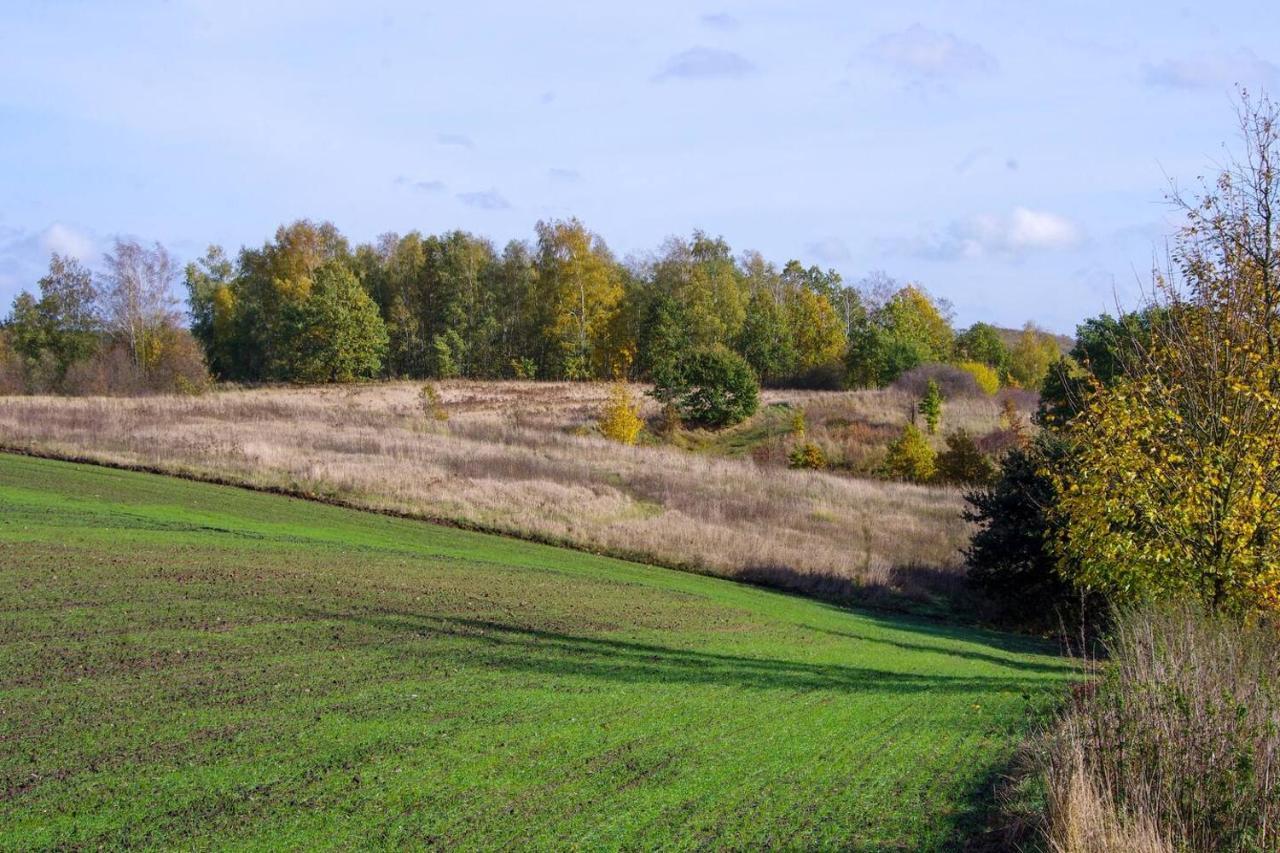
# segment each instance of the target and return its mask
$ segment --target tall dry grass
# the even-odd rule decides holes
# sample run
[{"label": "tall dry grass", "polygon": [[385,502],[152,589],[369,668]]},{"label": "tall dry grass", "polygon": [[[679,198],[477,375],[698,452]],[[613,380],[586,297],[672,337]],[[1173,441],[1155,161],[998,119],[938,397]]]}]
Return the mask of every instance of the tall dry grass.
[{"label": "tall dry grass", "polygon": [[1109,638],[1102,679],[1080,689],[1057,728],[1045,739],[1043,759],[1047,794],[1047,836],[1053,849],[1066,853],[1143,850],[1268,851],[1280,849],[1280,646],[1275,625],[1244,626],[1225,618],[1205,616],[1190,607],[1122,613]]},{"label": "tall dry grass", "polygon": [[[439,382],[438,399],[449,419],[424,411],[418,383],[386,383],[343,387],[225,390],[196,397],[103,398],[0,397],[0,444],[12,448],[311,494],[359,507],[399,512],[771,584],[812,594],[849,598],[884,592],[927,600],[955,592],[962,582],[960,551],[969,534],[959,491],[759,467],[750,460],[718,458],[665,447],[626,447],[587,433],[608,393],[608,386],[576,383]],[[826,404],[878,409],[880,398],[825,396]]]}]

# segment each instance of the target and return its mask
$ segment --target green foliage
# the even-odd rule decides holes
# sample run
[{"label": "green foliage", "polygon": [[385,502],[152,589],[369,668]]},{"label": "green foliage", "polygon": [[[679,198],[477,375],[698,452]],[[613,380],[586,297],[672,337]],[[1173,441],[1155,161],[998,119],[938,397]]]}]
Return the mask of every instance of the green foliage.
[{"label": "green foliage", "polygon": [[912,424],[907,424],[898,438],[890,444],[884,466],[885,474],[892,478],[917,483],[926,483],[934,478],[936,471],[936,455],[925,436]]},{"label": "green foliage", "polygon": [[376,376],[387,348],[387,332],[374,304],[350,270],[341,264],[330,262],[317,268],[306,299],[286,306],[280,319],[281,355],[274,371],[277,378],[296,382],[346,382]]},{"label": "green foliage", "polygon": [[1028,322],[1010,351],[1009,362],[1009,375],[1021,387],[1033,390],[1039,390],[1050,368],[1061,356],[1061,351],[1057,342],[1052,336]]},{"label": "green foliage", "polygon": [[55,253],[51,257],[47,274],[39,280],[40,298],[24,292],[15,299],[8,323],[12,348],[25,360],[29,369],[44,370],[52,391],[60,388],[71,366],[87,359],[99,349],[102,327],[98,304],[99,296],[89,271],[73,258],[65,258]]},{"label": "green foliage", "polygon": [[1007,370],[1009,366],[1010,354],[998,330],[990,324],[979,321],[958,335],[955,341],[955,353],[960,359],[979,363],[988,366],[998,373]]},{"label": "green foliage", "polygon": [[918,285],[908,285],[895,291],[878,310],[865,319],[856,319],[851,328],[845,361],[850,384],[858,387],[888,385],[904,373],[928,362],[945,362],[950,360],[954,346],[954,335],[944,308]]},{"label": "green foliage", "polygon": [[788,456],[789,467],[796,469],[821,470],[826,468],[828,464],[827,457],[820,446],[810,441],[802,441],[791,450]]},{"label": "green foliage", "polygon": [[1070,600],[1071,586],[1058,571],[1053,545],[1057,532],[1052,514],[1059,496],[1050,471],[1069,463],[1068,446],[1053,434],[1041,433],[1030,445],[1009,450],[1000,460],[998,475],[990,486],[967,493],[966,519],[977,526],[966,554],[969,581],[1001,602],[1034,614],[1035,619],[1043,619]]},{"label": "green foliage", "polygon": [[772,293],[764,287],[757,287],[748,302],[743,325],[736,345],[738,350],[765,383],[775,383],[790,375],[796,370],[797,356],[786,315]]},{"label": "green foliage", "polygon": [[1167,320],[1167,313],[1157,308],[1148,308],[1141,311],[1128,313],[1118,318],[1108,315],[1091,318],[1077,326],[1075,344],[1069,356],[1060,358],[1050,369],[1041,386],[1037,422],[1061,427],[1082,411],[1093,391],[1100,387],[1112,387],[1123,377],[1126,369],[1135,366],[1151,343],[1154,325]]},{"label": "green foliage", "polygon": [[752,369],[741,356],[722,346],[695,351],[681,358],[670,376],[662,376],[656,381],[654,395],[660,402],[673,402],[683,422],[699,426],[722,427],[737,423],[754,414],[758,406],[758,381]]},{"label": "green foliage", "polygon": [[537,367],[535,362],[531,358],[525,357],[520,358],[513,358],[511,361],[512,376],[517,379],[526,380],[530,380],[536,378],[537,374]]},{"label": "green foliage", "polygon": [[462,365],[465,361],[466,355],[466,344],[456,329],[450,328],[432,338],[431,355],[431,371],[434,376],[443,379],[456,378],[462,374]]},{"label": "green foliage", "polygon": [[978,447],[971,434],[961,428],[946,436],[946,449],[937,456],[936,480],[945,484],[956,485],[985,486],[991,483],[995,476],[995,467],[991,461]]},{"label": "green foliage", "polygon": [[918,405],[919,411],[926,421],[927,430],[930,435],[934,434],[941,419],[943,402],[939,387],[935,379],[929,379],[925,393]]}]

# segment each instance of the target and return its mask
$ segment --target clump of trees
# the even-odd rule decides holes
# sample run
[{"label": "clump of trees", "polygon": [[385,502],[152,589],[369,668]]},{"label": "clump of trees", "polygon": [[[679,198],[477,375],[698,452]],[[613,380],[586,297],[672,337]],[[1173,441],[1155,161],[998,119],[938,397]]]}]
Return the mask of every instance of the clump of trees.
[{"label": "clump of trees", "polygon": [[0,332],[0,387],[12,393],[130,393],[168,391],[196,392],[206,387],[208,376],[199,347],[182,325],[172,287],[178,272],[173,258],[162,246],[147,247],[133,240],[116,240],[97,277],[74,259],[53,254],[46,274],[38,282],[39,297],[29,292],[19,293]]},{"label": "clump of trees", "polygon": [[736,424],[753,415],[758,407],[758,379],[749,364],[737,353],[721,346],[699,349],[679,357],[672,367],[660,373],[652,393],[657,400],[673,407],[683,422],[696,426],[716,428]]},{"label": "clump of trees", "polygon": [[[263,247],[242,249],[234,261],[216,246],[186,270],[193,329],[216,376],[243,381],[341,381],[344,377],[614,379],[662,381],[688,353],[724,349],[739,355],[764,385],[827,388],[885,385],[920,364],[967,359],[1012,382],[1009,353],[997,329],[981,323],[956,336],[949,306],[916,284],[900,285],[879,273],[858,287],[845,283],[837,272],[789,261],[780,268],[752,251],[736,257],[725,240],[696,230],[689,238],[671,238],[653,255],[619,261],[601,238],[575,219],[538,222],[533,242],[513,241],[502,248],[469,233],[387,235],[354,249],[331,224],[301,221],[282,227]],[[298,358],[292,351],[311,337],[297,329],[299,312],[346,330],[325,353]],[[350,274],[376,311],[353,298],[305,308],[318,282],[340,282],[354,298],[350,283],[337,269]]]},{"label": "clump of trees", "polygon": [[[763,385],[831,389],[885,385],[925,365],[960,363],[991,394],[1000,383],[1038,384],[1052,337],[1028,328],[1011,353],[1000,330],[982,322],[956,334],[949,305],[915,283],[901,285],[878,272],[855,287],[833,271],[789,261],[779,267],[753,252],[735,255],[723,239],[700,232],[670,239],[651,255],[619,261],[600,237],[575,219],[538,222],[532,241],[511,241],[502,248],[467,232],[388,234],[355,247],[331,224],[302,220],[280,227],[270,240],[231,255],[215,245],[183,271],[192,334],[213,377],[239,382],[343,382],[379,378],[625,379],[675,387],[684,361],[734,354]],[[70,366],[117,347],[139,375],[135,385],[155,386],[159,357],[195,367],[170,292],[179,271],[167,251],[126,242],[117,246],[97,280],[71,260],[54,258],[46,294],[20,297],[4,327],[0,376],[20,375],[22,388],[67,391]]]}]

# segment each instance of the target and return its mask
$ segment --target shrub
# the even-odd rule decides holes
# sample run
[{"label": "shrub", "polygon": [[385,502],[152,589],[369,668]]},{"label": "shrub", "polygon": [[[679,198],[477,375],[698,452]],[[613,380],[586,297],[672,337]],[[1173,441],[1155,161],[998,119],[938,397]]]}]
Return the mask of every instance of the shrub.
[{"label": "shrub", "polygon": [[942,412],[942,398],[936,381],[930,379],[925,393],[918,406],[920,413],[925,419],[929,434],[934,434],[940,421]]},{"label": "shrub", "polygon": [[174,393],[191,394],[203,392],[210,384],[202,349],[188,331],[181,329],[166,328],[160,331],[155,340],[156,345],[148,369],[144,372],[135,362],[131,351],[124,341],[113,341],[99,348],[90,358],[73,364],[68,370],[63,385],[66,392],[75,395],[125,395],[155,393]]},{"label": "shrub", "polygon": [[681,357],[677,367],[655,378],[654,396],[660,401],[673,403],[683,421],[700,426],[719,427],[735,424],[754,414],[758,406],[758,381],[752,369],[741,356],[722,346],[698,350]]},{"label": "shrub", "polygon": [[804,441],[794,447],[788,456],[789,467],[796,469],[821,470],[826,468],[828,463],[825,453],[819,445],[809,441]]},{"label": "shrub", "polygon": [[601,412],[598,422],[599,429],[604,436],[627,445],[635,444],[643,425],[639,412],[639,408],[633,401],[629,390],[624,382],[618,381],[611,386],[610,395]]},{"label": "shrub", "polygon": [[537,370],[537,366],[533,359],[526,357],[512,358],[510,363],[513,377],[517,379],[526,380],[530,380],[536,378]]},{"label": "shrub", "polygon": [[846,367],[841,361],[835,361],[814,365],[794,374],[779,384],[789,388],[807,390],[843,390],[846,386]]},{"label": "shrub", "polygon": [[933,478],[936,472],[936,460],[935,453],[923,434],[912,424],[907,424],[898,438],[889,446],[885,464],[885,472],[890,477],[917,483],[927,482]]},{"label": "shrub", "polygon": [[995,467],[988,457],[979,449],[972,436],[966,430],[960,429],[946,436],[946,448],[937,458],[937,468],[936,477],[941,482],[954,485],[987,485],[994,479]]},{"label": "shrub", "polygon": [[964,518],[978,526],[965,553],[970,582],[1002,602],[1014,604],[1025,612],[1034,612],[1052,624],[1054,607],[1065,604],[1070,598],[1070,586],[1058,572],[1051,546],[1056,531],[1049,515],[1059,496],[1048,470],[1066,463],[1065,444],[1044,432],[1028,446],[1011,448],[1001,460],[997,478],[987,487],[970,492],[964,497],[970,506]]},{"label": "shrub", "polygon": [[793,434],[803,437],[806,432],[806,417],[803,409],[797,408],[792,415],[790,428]]},{"label": "shrub", "polygon": [[918,398],[925,394],[930,381],[936,382],[941,394],[949,400],[985,397],[985,393],[981,390],[972,374],[954,365],[933,363],[921,365],[901,375],[890,387]]},{"label": "shrub", "polygon": [[443,404],[438,390],[434,383],[425,383],[420,390],[419,397],[421,407],[426,417],[437,421],[447,421],[450,415]]},{"label": "shrub", "polygon": [[1047,737],[1042,757],[1048,805],[1048,834],[1053,841],[1079,834],[1081,817],[1077,804],[1081,787],[1093,794],[1115,825],[1132,829],[1146,827],[1171,850],[1259,851],[1280,849],[1280,651],[1273,625],[1246,626],[1229,619],[1205,616],[1198,608],[1186,606],[1168,609],[1132,611],[1119,614],[1105,644],[1108,663],[1101,681],[1078,692],[1056,729]]},{"label": "shrub", "polygon": [[972,361],[958,363],[958,368],[973,377],[975,383],[979,390],[990,396],[996,394],[1000,387],[999,376],[996,370],[989,366],[980,362]]}]

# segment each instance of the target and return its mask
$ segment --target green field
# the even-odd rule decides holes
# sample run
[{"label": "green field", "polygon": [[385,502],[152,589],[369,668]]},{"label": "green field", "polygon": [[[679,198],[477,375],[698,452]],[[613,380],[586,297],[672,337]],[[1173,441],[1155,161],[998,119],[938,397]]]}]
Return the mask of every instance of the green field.
[{"label": "green field", "polygon": [[772,846],[918,850],[943,847],[980,821],[986,791],[1033,715],[1056,699],[1073,670],[1030,640],[845,610],[720,580],[263,494],[100,468],[0,455],[0,846],[12,849],[70,846],[293,847],[733,847]]}]

